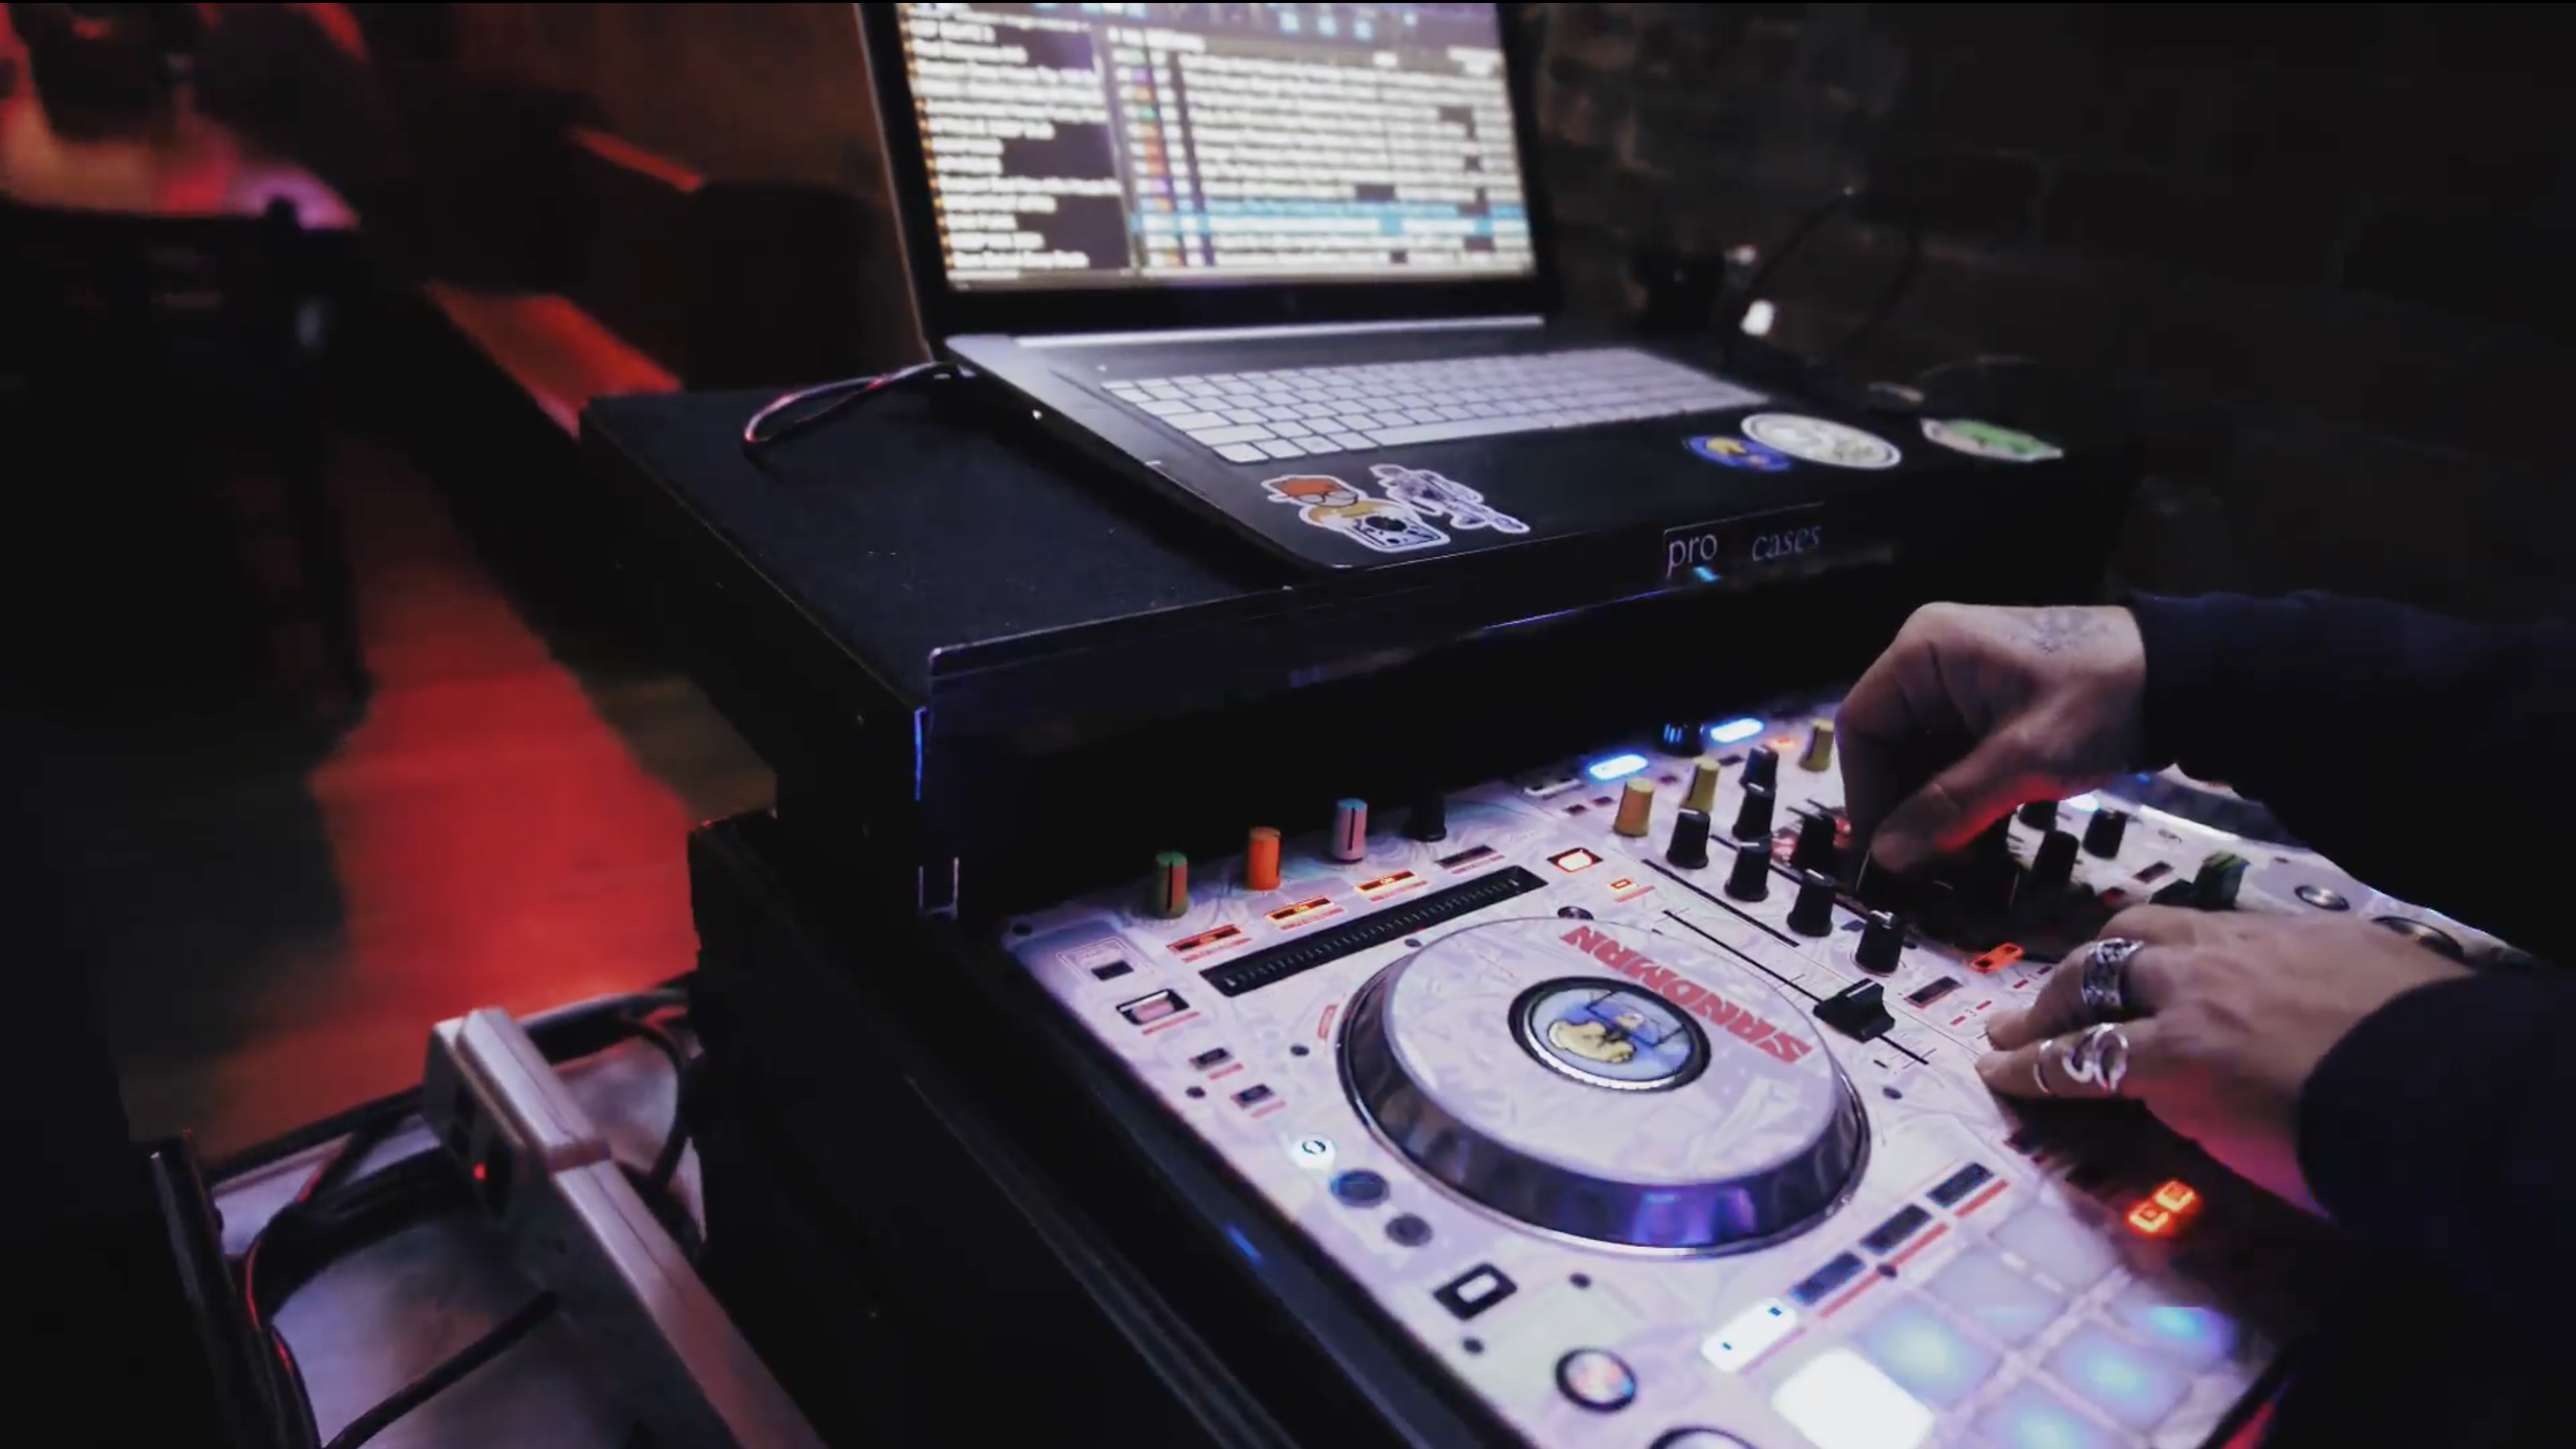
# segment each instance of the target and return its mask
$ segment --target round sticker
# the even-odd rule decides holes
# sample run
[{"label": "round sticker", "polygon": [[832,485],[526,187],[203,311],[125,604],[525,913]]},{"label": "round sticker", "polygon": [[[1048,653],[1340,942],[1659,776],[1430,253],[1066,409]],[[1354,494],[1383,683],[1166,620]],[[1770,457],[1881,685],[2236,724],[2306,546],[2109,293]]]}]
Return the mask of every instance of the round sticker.
[{"label": "round sticker", "polygon": [[1706,1044],[1695,1026],[1663,999],[1608,979],[1573,979],[1547,983],[1522,997],[1518,1026],[1523,1044],[1549,1066],[1575,1079],[1614,1090],[1643,1091],[1676,1086],[1697,1076],[1706,1063]]},{"label": "round sticker", "polygon": [[1921,429],[1929,442],[1971,456],[2014,462],[2046,461],[2064,457],[2062,449],[2025,433],[1972,419],[1924,419]]},{"label": "round sticker", "polygon": [[1790,458],[1778,450],[1758,442],[1721,435],[1696,437],[1687,440],[1689,448],[1702,459],[1728,468],[1768,472],[1786,471],[1792,466]]},{"label": "round sticker", "polygon": [[1759,414],[1743,420],[1742,431],[1749,438],[1796,458],[1837,467],[1873,470],[1892,468],[1900,461],[1901,453],[1894,444],[1857,428],[1824,419],[1789,414]]}]

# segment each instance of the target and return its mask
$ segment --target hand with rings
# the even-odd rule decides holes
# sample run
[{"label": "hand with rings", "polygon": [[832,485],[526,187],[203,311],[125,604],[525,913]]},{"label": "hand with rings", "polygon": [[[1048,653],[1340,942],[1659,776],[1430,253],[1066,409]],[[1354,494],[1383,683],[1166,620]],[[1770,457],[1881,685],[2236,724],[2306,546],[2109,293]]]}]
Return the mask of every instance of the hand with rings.
[{"label": "hand with rings", "polygon": [[2314,1207],[2299,1169],[2295,1135],[2299,1092],[2331,1046],[2363,1018],[2412,988],[2464,974],[2464,968],[2400,936],[2362,923],[2146,907],[2114,916],[2100,939],[2069,954],[2025,1012],[1999,1014],[1986,1025],[1992,1051],[1977,1064],[1982,1079],[2001,1096],[2071,1099],[2133,1098],[2242,1175],[2304,1206]]}]

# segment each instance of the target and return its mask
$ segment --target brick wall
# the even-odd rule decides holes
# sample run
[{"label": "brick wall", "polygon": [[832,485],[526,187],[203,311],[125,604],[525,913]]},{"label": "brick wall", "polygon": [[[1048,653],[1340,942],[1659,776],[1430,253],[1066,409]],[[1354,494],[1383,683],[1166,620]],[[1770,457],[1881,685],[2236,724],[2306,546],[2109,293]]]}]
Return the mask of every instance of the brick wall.
[{"label": "brick wall", "polygon": [[[2173,587],[2334,587],[2478,613],[2564,612],[2576,599],[2576,512],[2567,489],[2576,428],[2576,289],[2557,274],[2576,250],[2576,97],[2553,68],[2576,27],[2552,6],[1554,4],[1526,8],[1544,57],[1538,102],[1561,251],[1578,311],[1615,316],[1637,305],[1627,260],[1640,247],[1713,254],[1737,243],[1770,244],[1834,186],[1865,183],[1883,223],[1909,210],[1924,227],[1925,263],[1903,306],[1853,357],[1866,375],[1892,377],[1976,354],[2015,354],[2047,365],[1994,372],[1996,404],[2135,442],[2152,466],[2120,560],[2130,578]],[[1781,342],[1831,347],[1897,261],[1899,233],[1864,219],[1827,225],[1774,279]]]}]

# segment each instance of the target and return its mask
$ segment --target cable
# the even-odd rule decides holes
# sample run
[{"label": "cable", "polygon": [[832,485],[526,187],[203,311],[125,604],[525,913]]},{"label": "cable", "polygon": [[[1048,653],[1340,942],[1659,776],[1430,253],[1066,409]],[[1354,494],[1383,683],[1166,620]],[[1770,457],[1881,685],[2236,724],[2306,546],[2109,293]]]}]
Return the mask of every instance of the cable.
[{"label": "cable", "polygon": [[[1762,263],[1739,291],[1736,301],[1719,323],[1722,345],[1730,365],[1742,337],[1744,319],[1777,269],[1800,249],[1823,222],[1871,194],[1865,186],[1844,187],[1806,213],[1780,245]],[[1867,314],[1820,363],[1832,366],[1846,357],[1893,313],[1920,268],[1921,230],[1917,212],[1880,195],[1879,204],[1896,206],[1902,217],[1903,254],[1898,267]]]},{"label": "cable", "polygon": [[687,1123],[679,1105],[681,1083],[687,1074],[689,1059],[679,1041],[665,1027],[639,1017],[632,1022],[637,1035],[657,1047],[669,1061],[674,1075],[674,1105],[672,1122],[646,1174],[646,1181],[655,1194],[666,1192],[678,1169],[687,1145]]},{"label": "cable", "polygon": [[557,1302],[552,1292],[541,1292],[480,1338],[417,1377],[395,1393],[357,1417],[330,1439],[324,1449],[356,1449],[389,1425],[469,1375],[529,1335],[557,1310]]},{"label": "cable", "polygon": [[[740,439],[744,455],[756,458],[762,450],[809,431],[884,391],[918,381],[937,381],[959,374],[955,365],[941,360],[916,364],[881,374],[845,379],[804,388],[781,395],[757,411],[745,424]],[[793,416],[764,433],[763,425],[806,404],[822,403],[802,416]]]}]

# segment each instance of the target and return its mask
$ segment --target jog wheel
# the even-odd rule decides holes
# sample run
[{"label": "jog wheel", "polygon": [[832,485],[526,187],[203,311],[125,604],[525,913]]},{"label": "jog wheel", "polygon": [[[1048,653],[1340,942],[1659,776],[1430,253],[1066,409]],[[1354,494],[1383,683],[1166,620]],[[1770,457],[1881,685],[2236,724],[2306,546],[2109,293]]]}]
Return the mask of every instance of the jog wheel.
[{"label": "jog wheel", "polygon": [[1468,1199],[1540,1229],[1598,1243],[1679,1253],[1716,1254],[1758,1247],[1799,1233],[1828,1215],[1855,1182],[1867,1155],[1868,1129],[1861,1103],[1806,1014],[1750,969],[1639,928],[1551,918],[1496,922],[1454,932],[1390,966],[1360,989],[1346,1018],[1343,1059],[1348,1089],[1377,1130],[1424,1172]]}]

